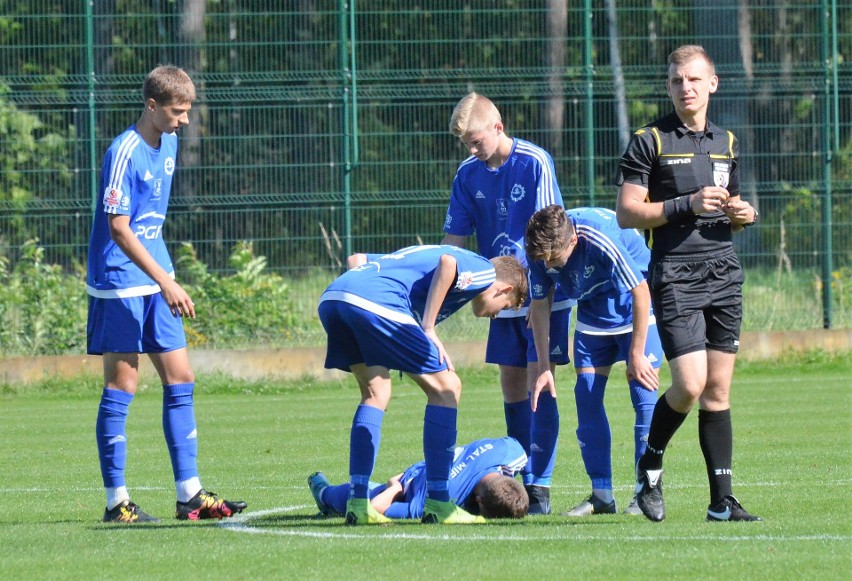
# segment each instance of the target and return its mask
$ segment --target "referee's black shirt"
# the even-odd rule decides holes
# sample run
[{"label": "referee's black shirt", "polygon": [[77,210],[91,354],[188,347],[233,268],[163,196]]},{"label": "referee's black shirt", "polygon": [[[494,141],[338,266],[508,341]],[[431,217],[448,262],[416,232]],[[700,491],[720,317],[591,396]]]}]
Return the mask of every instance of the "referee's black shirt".
[{"label": "referee's black shirt", "polygon": [[[629,183],[643,186],[649,190],[648,201],[657,202],[696,192],[705,186],[715,185],[726,188],[731,196],[739,195],[738,162],[738,142],[732,133],[724,130],[708,120],[704,132],[694,132],[686,128],[676,114],[672,113],[636,130],[621,160],[615,185]],[[720,209],[700,215],[693,215],[655,228],[646,234],[654,263],[665,256],[680,255],[692,255],[724,252],[732,248],[730,221]]]}]

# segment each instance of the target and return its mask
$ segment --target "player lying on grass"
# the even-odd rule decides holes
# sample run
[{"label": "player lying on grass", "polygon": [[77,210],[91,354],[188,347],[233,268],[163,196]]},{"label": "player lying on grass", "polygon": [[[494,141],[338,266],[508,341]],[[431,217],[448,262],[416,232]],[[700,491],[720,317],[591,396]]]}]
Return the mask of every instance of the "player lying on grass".
[{"label": "player lying on grass", "polygon": [[318,309],[320,318],[328,337],[325,367],[351,372],[358,382],[362,398],[352,421],[350,436],[350,493],[346,509],[346,522],[351,525],[385,523],[389,520],[370,506],[368,498],[370,480],[380,445],[383,416],[391,396],[391,368],[406,373],[427,395],[423,431],[426,480],[426,498],[422,521],[428,523],[456,524],[482,522],[482,518],[469,514],[450,501],[449,482],[456,440],[457,407],[462,386],[446,350],[436,333],[435,325],[471,301],[476,317],[494,317],[502,310],[522,306],[528,289],[526,272],[514,257],[500,257],[490,260],[455,246],[410,246],[388,255],[355,255],[347,261],[351,269],[333,281],[321,297]]},{"label": "player lying on grass", "polygon": [[[522,483],[515,477],[527,464],[527,456],[518,441],[513,438],[504,437],[496,439],[480,439],[456,449],[449,480],[449,496],[455,504],[472,514],[488,518],[522,518],[528,513],[529,499]],[[426,496],[426,479],[425,462],[421,461],[410,466],[402,473],[390,478],[386,484],[370,483],[369,488],[370,504],[376,512],[390,518],[399,519],[420,519],[423,515]],[[330,485],[323,472],[314,472],[308,479],[308,485],[321,514],[327,516],[344,516],[349,495],[349,484]]]}]

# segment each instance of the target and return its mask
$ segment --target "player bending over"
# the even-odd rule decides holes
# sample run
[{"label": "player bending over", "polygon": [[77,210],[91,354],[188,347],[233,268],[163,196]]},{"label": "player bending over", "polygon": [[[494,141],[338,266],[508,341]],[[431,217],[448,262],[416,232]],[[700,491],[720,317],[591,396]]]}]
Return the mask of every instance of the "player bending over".
[{"label": "player bending over", "polygon": [[457,407],[462,386],[446,350],[436,333],[436,325],[470,301],[477,317],[495,317],[501,310],[520,307],[528,289],[525,270],[514,257],[498,257],[490,261],[472,252],[454,246],[409,246],[387,255],[358,255],[347,263],[356,266],[336,279],[322,295],[318,308],[320,319],[328,335],[326,367],[351,372],[359,383],[361,400],[353,419],[350,435],[350,491],[346,509],[346,522],[351,525],[385,523],[390,520],[374,509],[369,502],[369,484],[380,445],[382,420],[391,395],[391,368],[406,373],[427,395],[423,431],[426,497],[422,519],[424,523],[458,524],[484,522],[481,517],[472,515],[450,501],[449,483],[456,439]]}]

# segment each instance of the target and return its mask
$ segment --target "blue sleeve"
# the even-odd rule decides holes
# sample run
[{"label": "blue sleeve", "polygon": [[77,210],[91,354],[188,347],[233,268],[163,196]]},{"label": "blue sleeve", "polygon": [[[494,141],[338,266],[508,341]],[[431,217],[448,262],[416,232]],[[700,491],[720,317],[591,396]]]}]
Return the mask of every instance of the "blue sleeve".
[{"label": "blue sleeve", "polygon": [[541,300],[547,298],[554,282],[546,272],[541,261],[536,261],[530,262],[528,257],[529,288],[532,300]]},{"label": "blue sleeve", "polygon": [[450,201],[447,211],[444,227],[444,233],[462,236],[468,236],[474,233],[475,228],[475,224],[472,212],[468,205],[468,196],[465,191],[461,172],[458,172],[453,180]]},{"label": "blue sleeve", "polygon": [[557,179],[553,161],[550,155],[545,153],[544,160],[541,166],[541,174],[538,186],[536,205],[536,211],[548,206],[556,204],[564,206],[563,200]]}]

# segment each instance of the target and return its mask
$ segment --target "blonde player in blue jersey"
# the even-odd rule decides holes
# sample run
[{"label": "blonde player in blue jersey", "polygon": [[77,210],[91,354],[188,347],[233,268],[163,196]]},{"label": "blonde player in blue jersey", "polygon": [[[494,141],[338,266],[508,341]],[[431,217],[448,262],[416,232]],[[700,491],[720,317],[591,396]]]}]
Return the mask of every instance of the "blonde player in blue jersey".
[{"label": "blonde player in blue jersey", "polygon": [[423,442],[426,477],[426,500],[422,519],[424,523],[463,524],[482,522],[481,518],[468,513],[454,504],[449,495],[449,480],[456,440],[457,408],[462,384],[436,331],[436,325],[470,301],[477,317],[495,317],[501,310],[520,307],[527,293],[526,273],[513,257],[500,257],[491,261],[456,246],[410,246],[387,255],[359,254],[348,259],[349,270],[332,282],[320,298],[318,313],[328,336],[325,367],[351,372],[358,382],[362,399],[354,415],[350,435],[350,491],[345,514],[347,525],[383,524],[389,520],[370,506],[368,498],[370,477],[379,451],[384,413],[392,394],[390,370],[398,370],[408,375],[427,395],[423,431]]},{"label": "blonde player in blue jersey", "polygon": [[190,367],[181,316],[195,317],[194,303],[174,278],[174,269],[163,238],[163,226],[167,212],[177,153],[177,131],[189,123],[188,113],[196,96],[193,82],[182,69],[169,65],[154,68],[145,78],[142,91],[144,108],[138,121],[114,139],[104,157],[100,181],[101,203],[95,213],[88,255],[87,291],[90,299],[87,332],[87,353],[103,356],[104,384],[96,425],[96,438],[107,502],[103,521],[128,524],[158,521],[131,502],[125,480],[127,437],[125,427],[129,408],[137,389],[140,352],[148,354],[163,383],[163,429],[172,464],[176,493],[176,518],[186,520],[227,517],[246,508],[245,502],[224,500],[202,488],[197,467],[197,434],[193,403],[194,375]]},{"label": "blonde player in blue jersey", "polygon": [[[506,255],[516,257],[525,265],[523,238],[527,222],[535,211],[552,204],[563,204],[551,157],[544,149],[528,141],[510,137],[505,133],[500,112],[491,100],[476,93],[470,93],[459,101],[451,115],[450,130],[472,155],[461,163],[452,184],[452,191],[444,227],[445,236],[442,243],[465,246],[468,236],[475,234],[479,253],[488,258]],[[527,321],[528,311],[525,307],[517,312],[503,313],[491,322],[485,357],[486,363],[498,364],[508,435],[517,439],[528,453],[530,460],[523,477],[531,500],[530,514],[550,514],[550,488],[555,461],[559,427],[557,402],[547,394],[541,397],[536,412],[531,410],[529,394],[533,388],[538,357]],[[546,359],[555,371],[555,365],[569,363],[568,338],[571,302],[557,289],[553,301],[551,320],[551,349]]]},{"label": "blonde player in blue jersey", "polygon": [[[529,501],[523,485],[516,478],[527,462],[527,456],[520,444],[513,438],[480,439],[455,449],[449,480],[449,495],[454,503],[468,512],[486,518],[523,518],[528,511]],[[390,478],[386,484],[371,483],[369,492],[370,504],[379,513],[391,519],[422,519],[426,494],[426,481],[425,462],[421,461],[410,466],[402,473]],[[308,477],[309,488],[321,514],[327,516],[341,516],[345,514],[350,484],[330,485],[323,472],[316,472]]]},{"label": "blonde player in blue jersey", "polygon": [[[574,361],[576,372],[575,397],[578,420],[577,436],[586,470],[591,480],[592,494],[563,516],[583,516],[613,513],[617,510],[613,492],[611,458],[611,432],[604,404],[604,392],[612,365],[618,361],[626,361],[628,385],[635,413],[634,436],[634,465],[644,452],[659,385],[658,370],[662,363],[663,353],[652,310],[647,274],[650,255],[642,235],[636,230],[619,228],[613,211],[601,208],[581,208],[569,210],[553,205],[536,212],[528,224],[525,239],[532,299],[531,318],[537,348],[542,354],[548,351],[549,304],[547,298],[551,287],[558,282],[568,296],[577,300],[577,320],[574,337]],[[549,368],[540,365],[533,400],[541,393],[555,393],[555,381]],[[642,514],[633,498],[625,511],[629,514]]]}]

